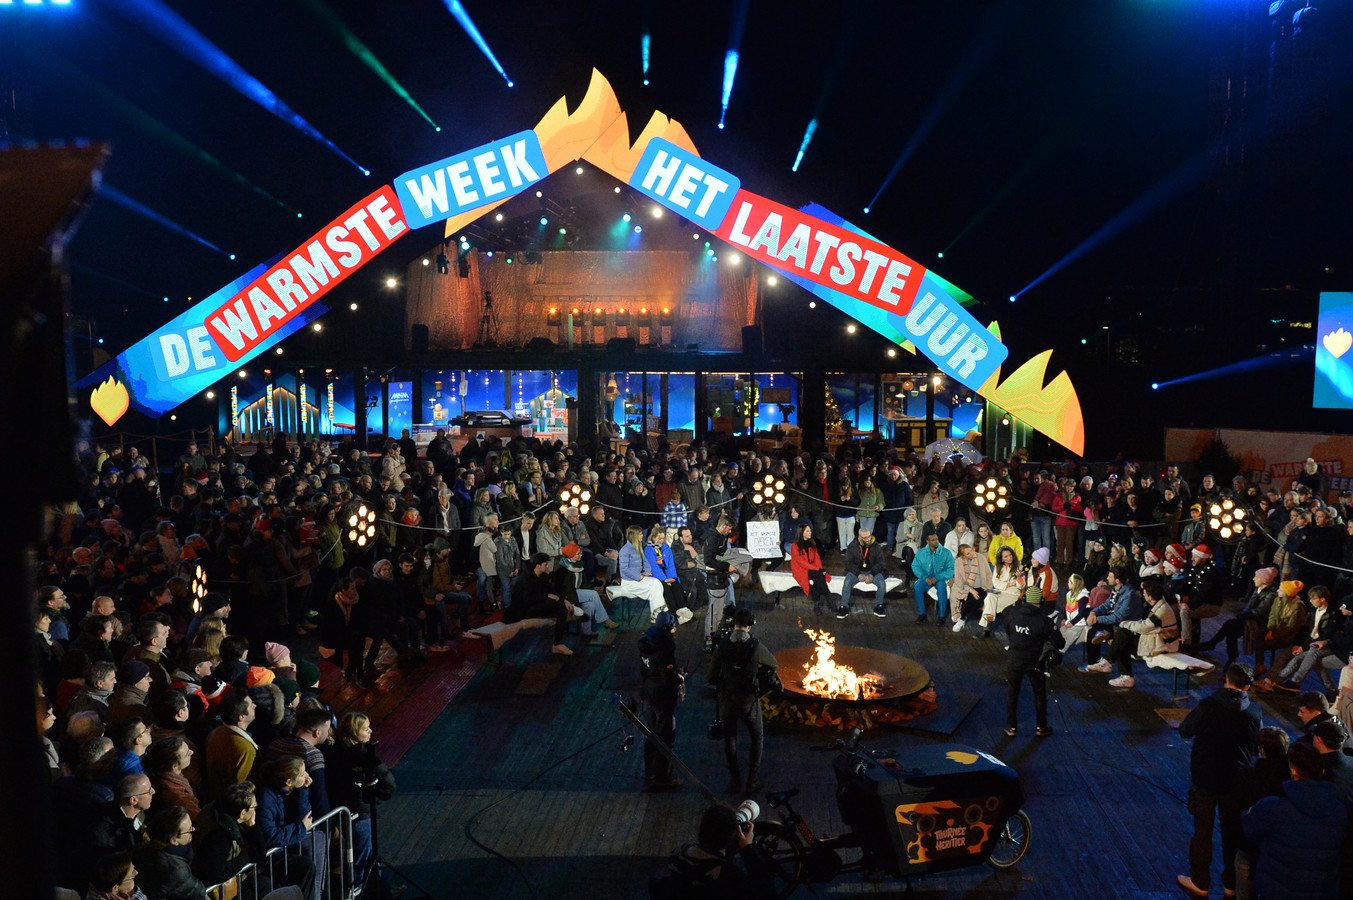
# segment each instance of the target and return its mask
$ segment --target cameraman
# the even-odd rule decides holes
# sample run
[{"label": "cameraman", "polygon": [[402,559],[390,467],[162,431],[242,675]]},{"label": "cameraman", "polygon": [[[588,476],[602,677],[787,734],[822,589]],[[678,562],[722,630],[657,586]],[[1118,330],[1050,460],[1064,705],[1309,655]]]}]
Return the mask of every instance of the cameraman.
[{"label": "cameraman", "polygon": [[[771,652],[750,634],[755,621],[753,613],[747,609],[737,609],[732,614],[732,629],[728,639],[721,642],[712,659],[707,681],[718,688],[718,714],[722,723],[725,754],[731,778],[727,790],[731,794],[741,794],[745,785],[747,794],[753,793],[761,787],[758,777],[763,747],[763,722],[759,697],[760,689],[759,678],[762,669],[776,670],[777,661]],[[737,725],[740,720],[746,726],[750,739],[748,776],[745,782],[741,779],[737,751]]]},{"label": "cameraman", "polygon": [[680,789],[684,781],[673,776],[671,760],[665,755],[660,745],[674,748],[676,737],[676,710],[685,695],[684,673],[676,667],[674,634],[679,621],[672,612],[665,610],[658,613],[654,624],[648,628],[638,642],[643,680],[641,696],[645,704],[645,725],[652,736],[646,738],[644,751],[645,773],[645,789],[649,791]]},{"label": "cameraman", "polygon": [[706,810],[701,819],[697,843],[683,845],[669,860],[669,875],[650,881],[650,896],[655,900],[678,898],[685,900],[770,900],[776,896],[773,872],[761,849],[755,845],[753,821],[739,824],[737,812],[725,804],[715,804]]},{"label": "cameraman", "polygon": [[353,813],[353,845],[352,849],[354,884],[363,885],[372,850],[372,829],[371,806],[378,802],[386,802],[393,797],[396,787],[394,776],[378,756],[369,718],[363,713],[350,711],[343,714],[339,721],[334,743],[326,749],[326,766],[331,774],[326,781],[331,807],[345,806]]}]

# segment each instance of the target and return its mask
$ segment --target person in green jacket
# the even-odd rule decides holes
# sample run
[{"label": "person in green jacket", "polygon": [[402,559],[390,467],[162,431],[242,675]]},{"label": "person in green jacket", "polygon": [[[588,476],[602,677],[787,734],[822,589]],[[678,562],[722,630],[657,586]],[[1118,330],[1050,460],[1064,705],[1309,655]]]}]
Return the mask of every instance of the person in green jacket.
[{"label": "person in green jacket", "polygon": [[867,476],[861,482],[858,492],[858,505],[857,510],[860,532],[868,531],[873,533],[876,521],[884,507],[884,500],[882,491],[876,485],[871,477]]}]

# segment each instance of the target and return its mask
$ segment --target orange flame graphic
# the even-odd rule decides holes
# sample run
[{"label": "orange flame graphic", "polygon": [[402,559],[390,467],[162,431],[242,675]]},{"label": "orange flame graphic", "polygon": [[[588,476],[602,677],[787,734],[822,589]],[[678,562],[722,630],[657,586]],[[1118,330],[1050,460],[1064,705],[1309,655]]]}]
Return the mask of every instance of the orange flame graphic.
[{"label": "orange flame graphic", "polygon": [[129,395],[126,387],[111,375],[107,380],[95,387],[90,397],[91,408],[107,425],[112,426],[129,409]]}]

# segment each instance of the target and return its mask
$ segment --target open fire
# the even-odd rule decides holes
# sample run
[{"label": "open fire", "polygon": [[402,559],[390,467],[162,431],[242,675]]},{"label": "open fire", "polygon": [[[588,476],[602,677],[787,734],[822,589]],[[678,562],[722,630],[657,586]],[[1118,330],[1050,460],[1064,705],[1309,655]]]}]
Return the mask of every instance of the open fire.
[{"label": "open fire", "polygon": [[835,662],[835,637],[827,632],[804,628],[804,633],[815,643],[813,654],[809,662],[804,665],[804,675],[801,681],[802,691],[822,697],[834,699],[861,700],[882,697],[882,680],[874,675],[858,673],[850,667]]}]

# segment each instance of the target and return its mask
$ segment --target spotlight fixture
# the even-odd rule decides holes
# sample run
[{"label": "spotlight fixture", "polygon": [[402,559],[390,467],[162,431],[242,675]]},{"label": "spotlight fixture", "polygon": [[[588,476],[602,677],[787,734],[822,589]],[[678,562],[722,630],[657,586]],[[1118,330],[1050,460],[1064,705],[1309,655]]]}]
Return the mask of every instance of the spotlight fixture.
[{"label": "spotlight fixture", "polygon": [[856,326],[853,324],[849,324],[845,330],[850,334],[856,334]]},{"label": "spotlight fixture", "polygon": [[988,514],[993,514],[998,511],[1004,511],[1009,505],[1009,488],[1007,484],[993,477],[989,477],[984,481],[979,481],[974,487],[974,504],[981,508]]},{"label": "spotlight fixture", "polygon": [[192,571],[189,590],[189,595],[192,599],[192,607],[195,614],[201,611],[201,603],[207,592],[207,575],[202,564],[195,560],[183,562],[184,567],[190,567]]},{"label": "spotlight fixture", "polygon": [[374,542],[376,531],[376,512],[364,503],[359,502],[355,507],[350,507],[346,521],[347,529],[344,536],[349,545],[358,549],[364,549],[370,544]]},{"label": "spotlight fixture", "polygon": [[1230,540],[1241,535],[1243,528],[1243,523],[1246,513],[1231,497],[1225,497],[1221,501],[1212,503],[1208,509],[1209,517],[1207,526],[1223,540]]},{"label": "spotlight fixture", "polygon": [[768,286],[774,287],[778,284],[778,280],[776,276],[772,275],[767,278],[767,282]]},{"label": "spotlight fixture", "polygon": [[397,280],[392,277],[386,279],[386,286],[389,288],[393,288],[397,286]]},{"label": "spotlight fixture", "polygon": [[571,507],[576,507],[582,515],[586,515],[589,511],[593,493],[589,489],[578,483],[572,483],[562,490],[560,496],[560,513]]},{"label": "spotlight fixture", "polygon": [[769,473],[762,476],[753,486],[752,503],[764,512],[772,512],[786,501],[786,483],[783,479]]}]

